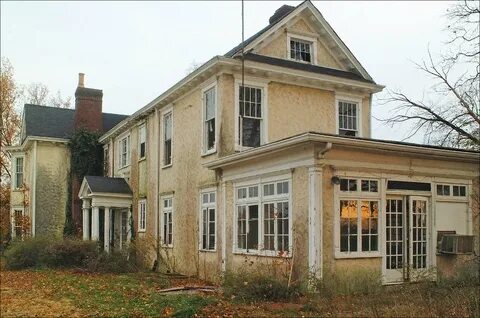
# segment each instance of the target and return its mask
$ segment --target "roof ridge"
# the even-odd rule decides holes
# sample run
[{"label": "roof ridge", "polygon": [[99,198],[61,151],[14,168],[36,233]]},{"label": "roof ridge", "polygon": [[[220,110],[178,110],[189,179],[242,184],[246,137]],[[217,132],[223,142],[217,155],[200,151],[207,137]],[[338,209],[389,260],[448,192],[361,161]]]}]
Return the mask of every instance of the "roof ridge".
[{"label": "roof ridge", "polygon": [[75,111],[75,109],[73,108],[66,108],[53,106],[47,105],[42,105],[27,103],[26,104],[25,102],[24,107],[28,106],[29,107],[31,106],[41,108],[39,107],[43,107],[51,109],[55,109],[69,111]]}]

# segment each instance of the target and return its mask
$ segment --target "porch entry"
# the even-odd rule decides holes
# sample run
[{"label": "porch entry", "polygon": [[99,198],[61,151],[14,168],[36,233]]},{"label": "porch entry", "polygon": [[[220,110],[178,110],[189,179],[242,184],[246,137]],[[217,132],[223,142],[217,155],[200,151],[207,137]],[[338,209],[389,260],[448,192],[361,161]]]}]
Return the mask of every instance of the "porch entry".
[{"label": "porch entry", "polygon": [[420,196],[387,196],[386,201],[385,216],[386,218],[385,223],[384,248],[383,275],[385,284],[398,283],[406,281],[416,281],[427,278],[429,273],[428,271],[431,266],[430,261],[430,249],[431,239],[429,231],[430,223],[429,198]]}]

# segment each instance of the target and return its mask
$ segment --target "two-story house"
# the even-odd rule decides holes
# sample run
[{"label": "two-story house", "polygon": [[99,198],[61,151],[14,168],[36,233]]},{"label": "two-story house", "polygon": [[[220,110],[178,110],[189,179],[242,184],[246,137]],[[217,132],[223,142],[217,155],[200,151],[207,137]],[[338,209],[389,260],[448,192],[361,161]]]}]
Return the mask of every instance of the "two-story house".
[{"label": "two-story house", "polygon": [[434,268],[449,270],[458,257],[447,258],[437,252],[437,238],[444,234],[478,235],[478,203],[470,194],[477,192],[479,179],[478,152],[474,152],[371,138],[371,96],[384,88],[376,83],[311,2],[305,1],[295,7],[283,6],[274,13],[266,27],[224,55],[214,57],[149,103],[105,133],[101,138],[107,163],[105,177],[85,177],[79,195],[83,202],[83,238],[103,241],[106,250],[123,247],[134,233],[136,238],[155,241],[150,251],[153,258],[168,259],[170,267],[179,272],[216,280],[225,270],[236,270],[244,267],[271,266],[278,260],[289,260],[295,277],[305,278],[312,274],[322,278],[324,272],[361,268],[382,272],[384,284],[411,281]]}]

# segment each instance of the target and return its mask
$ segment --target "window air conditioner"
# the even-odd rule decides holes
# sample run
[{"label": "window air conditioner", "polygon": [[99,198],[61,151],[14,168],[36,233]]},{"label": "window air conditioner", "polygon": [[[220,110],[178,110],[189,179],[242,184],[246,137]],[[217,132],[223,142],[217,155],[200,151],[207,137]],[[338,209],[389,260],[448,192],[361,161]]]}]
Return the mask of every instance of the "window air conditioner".
[{"label": "window air conditioner", "polygon": [[439,252],[443,254],[473,254],[473,242],[474,236],[468,235],[446,234],[441,237]]}]

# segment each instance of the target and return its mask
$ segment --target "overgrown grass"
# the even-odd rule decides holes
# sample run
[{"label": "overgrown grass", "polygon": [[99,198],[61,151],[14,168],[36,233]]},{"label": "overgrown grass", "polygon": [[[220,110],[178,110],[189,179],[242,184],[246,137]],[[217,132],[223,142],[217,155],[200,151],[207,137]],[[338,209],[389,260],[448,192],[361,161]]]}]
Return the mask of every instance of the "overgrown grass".
[{"label": "overgrown grass", "polygon": [[316,287],[321,295],[327,296],[350,295],[373,294],[377,294],[382,290],[381,271],[377,270],[359,268],[357,269],[352,269],[333,272],[326,271],[322,280],[316,281]]},{"label": "overgrown grass", "polygon": [[282,301],[291,300],[301,295],[301,291],[299,285],[288,285],[288,280],[285,278],[272,275],[274,274],[255,271],[245,271],[241,270],[236,272],[229,271],[224,274],[223,279],[222,286],[224,294],[227,298],[232,298],[237,300],[246,302],[265,301]]}]

